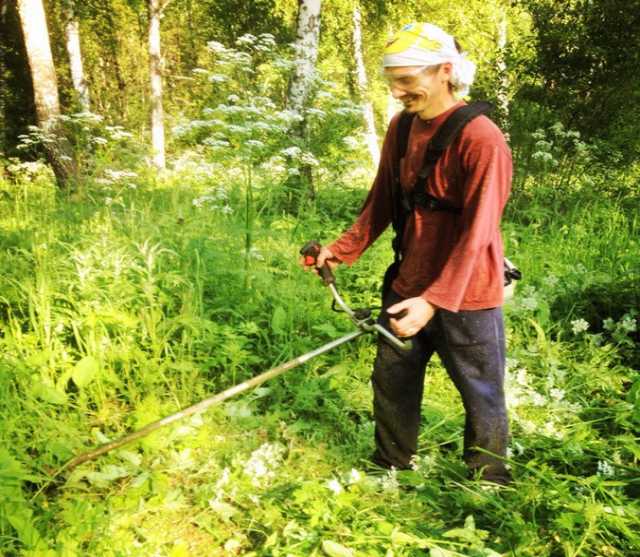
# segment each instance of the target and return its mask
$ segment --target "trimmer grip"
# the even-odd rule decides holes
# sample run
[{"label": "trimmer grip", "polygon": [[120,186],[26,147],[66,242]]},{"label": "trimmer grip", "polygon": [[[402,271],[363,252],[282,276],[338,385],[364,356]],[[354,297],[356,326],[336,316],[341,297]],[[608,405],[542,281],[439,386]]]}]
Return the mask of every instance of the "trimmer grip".
[{"label": "trimmer grip", "polygon": [[[300,250],[300,254],[304,257],[305,266],[315,266],[321,249],[321,245],[317,240],[313,240],[306,243]],[[326,262],[318,271],[325,285],[335,284],[335,278],[328,264]]]},{"label": "trimmer grip", "polygon": [[405,317],[408,313],[408,309],[404,309],[396,313],[391,313],[386,310],[387,315],[392,318],[397,319],[401,319]]}]

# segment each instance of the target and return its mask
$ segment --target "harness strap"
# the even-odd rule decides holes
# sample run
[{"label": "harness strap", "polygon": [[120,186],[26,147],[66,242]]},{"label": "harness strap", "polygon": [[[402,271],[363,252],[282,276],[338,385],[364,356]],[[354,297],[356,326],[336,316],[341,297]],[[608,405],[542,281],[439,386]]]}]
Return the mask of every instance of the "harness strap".
[{"label": "harness strap", "polygon": [[427,146],[424,156],[423,163],[414,187],[412,191],[408,192],[403,189],[400,183],[400,162],[406,153],[411,126],[415,115],[403,111],[398,122],[396,148],[394,159],[394,181],[392,189],[393,199],[393,225],[396,235],[392,243],[394,251],[394,258],[396,262],[401,260],[402,238],[407,217],[412,213],[416,206],[433,211],[444,211],[456,214],[462,214],[462,208],[456,207],[447,201],[428,194],[426,190],[426,181],[432,173],[438,161],[444,152],[454,141],[466,124],[478,116],[492,110],[493,106],[489,102],[479,101],[458,108],[443,122],[436,133]]},{"label": "harness strap", "polygon": [[394,261],[399,262],[401,258],[401,251],[403,231],[406,220],[406,216],[405,199],[400,181],[400,162],[407,150],[408,142],[410,131],[415,115],[404,110],[400,116],[397,129],[396,138],[396,148],[394,154],[393,182],[391,190],[392,198],[391,202],[392,206],[392,223],[395,234],[392,244],[394,252]]}]

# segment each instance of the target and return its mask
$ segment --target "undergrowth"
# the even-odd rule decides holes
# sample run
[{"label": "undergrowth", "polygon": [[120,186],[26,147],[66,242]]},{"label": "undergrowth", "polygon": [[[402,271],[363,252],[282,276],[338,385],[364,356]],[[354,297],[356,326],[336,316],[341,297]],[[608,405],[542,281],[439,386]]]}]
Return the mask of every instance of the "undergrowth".
[{"label": "undergrowth", "polygon": [[[493,491],[466,479],[461,457],[463,409],[437,359],[428,371],[419,453],[412,471],[377,473],[366,466],[373,442],[369,379],[374,348],[368,336],[327,354],[251,392],[62,475],[63,482],[48,486],[50,475],[74,455],[173,412],[351,331],[352,325],[329,308],[330,297],[316,277],[299,269],[296,252],[307,239],[331,240],[351,221],[364,190],[326,187],[295,216],[259,205],[265,191],[258,187],[249,248],[241,186],[217,178],[224,169],[212,168],[213,175],[192,176],[184,170],[160,179],[137,178],[117,191],[88,187],[80,200],[56,193],[46,175],[3,184],[0,205],[0,420],[0,547],[5,555],[95,555],[414,556],[640,556],[639,461],[640,388],[638,338],[639,220],[627,201],[576,193],[516,192],[503,223],[507,253],[525,274],[515,300],[506,306],[508,341],[507,391],[512,433],[508,462],[516,479],[513,487]],[[354,267],[339,270],[339,287],[353,306],[375,306],[382,273],[392,255],[385,235]]]}]

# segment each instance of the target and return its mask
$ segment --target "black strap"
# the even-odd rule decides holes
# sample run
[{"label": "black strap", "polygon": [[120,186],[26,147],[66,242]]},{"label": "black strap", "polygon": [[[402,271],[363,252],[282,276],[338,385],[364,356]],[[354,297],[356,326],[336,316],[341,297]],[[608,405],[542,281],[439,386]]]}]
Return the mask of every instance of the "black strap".
[{"label": "black strap", "polygon": [[[437,162],[444,152],[454,141],[466,124],[478,116],[492,110],[493,106],[489,103],[484,101],[479,101],[463,106],[457,109],[445,120],[429,143],[426,150],[422,168],[418,175],[420,179],[424,180],[429,177]],[[404,150],[401,155],[402,158],[406,152],[408,141],[408,137],[404,144]]]},{"label": "black strap", "polygon": [[401,115],[398,124],[396,139],[396,149],[394,160],[394,181],[392,189],[393,199],[393,225],[396,235],[392,243],[395,261],[399,261],[401,257],[402,237],[407,218],[417,205],[428,210],[443,211],[460,214],[462,209],[454,206],[444,200],[434,197],[426,192],[426,181],[433,171],[438,161],[444,152],[454,141],[466,124],[478,116],[492,110],[493,106],[489,102],[479,101],[460,107],[448,116],[429,143],[424,156],[423,165],[418,175],[414,189],[410,192],[406,192],[400,185],[400,162],[406,153],[411,126],[415,115],[404,111]]},{"label": "black strap", "polygon": [[403,231],[406,220],[406,209],[404,206],[404,196],[402,187],[400,183],[400,162],[407,149],[411,126],[413,122],[415,115],[404,110],[400,116],[396,133],[396,146],[394,154],[393,182],[391,190],[392,222],[395,234],[392,244],[394,252],[394,261],[399,262],[400,258]]}]

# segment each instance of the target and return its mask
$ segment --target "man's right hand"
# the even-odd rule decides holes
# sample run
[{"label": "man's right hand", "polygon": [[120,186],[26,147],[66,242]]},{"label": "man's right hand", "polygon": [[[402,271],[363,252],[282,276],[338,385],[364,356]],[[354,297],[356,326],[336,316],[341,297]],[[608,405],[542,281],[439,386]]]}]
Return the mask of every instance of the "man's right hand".
[{"label": "man's right hand", "polygon": [[[334,269],[342,262],[336,258],[332,251],[329,248],[322,246],[316,260],[315,268],[316,272],[326,263],[333,273]],[[315,267],[311,265],[307,266],[305,263],[304,257],[300,258],[300,262],[304,267],[305,270],[309,270]]]}]

